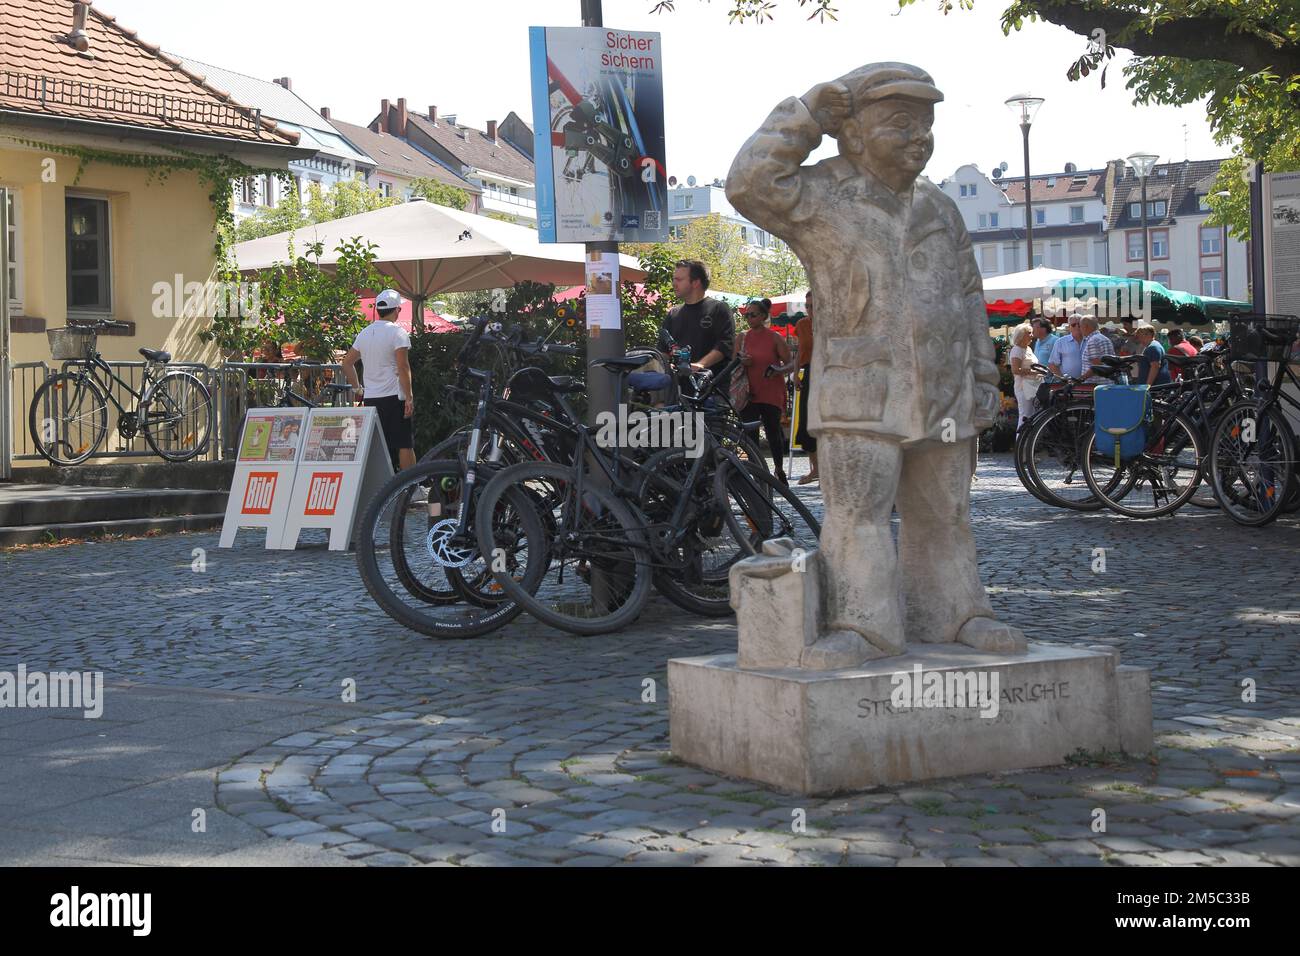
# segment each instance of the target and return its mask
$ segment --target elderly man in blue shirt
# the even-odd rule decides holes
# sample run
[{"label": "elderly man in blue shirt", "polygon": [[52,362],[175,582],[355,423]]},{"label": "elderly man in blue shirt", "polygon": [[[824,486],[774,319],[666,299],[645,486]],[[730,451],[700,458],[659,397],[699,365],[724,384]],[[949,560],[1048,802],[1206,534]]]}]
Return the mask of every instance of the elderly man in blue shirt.
[{"label": "elderly man in blue shirt", "polygon": [[1072,313],[1067,320],[1068,334],[1058,338],[1052,349],[1048,364],[1054,375],[1075,378],[1083,377],[1083,355],[1082,351],[1083,333],[1081,322],[1083,317],[1078,313]]},{"label": "elderly man in blue shirt", "polygon": [[1033,340],[1033,350],[1036,361],[1040,364],[1045,365],[1049,363],[1053,347],[1060,336],[1054,331],[1051,321],[1041,316],[1032,320],[1031,325]]}]

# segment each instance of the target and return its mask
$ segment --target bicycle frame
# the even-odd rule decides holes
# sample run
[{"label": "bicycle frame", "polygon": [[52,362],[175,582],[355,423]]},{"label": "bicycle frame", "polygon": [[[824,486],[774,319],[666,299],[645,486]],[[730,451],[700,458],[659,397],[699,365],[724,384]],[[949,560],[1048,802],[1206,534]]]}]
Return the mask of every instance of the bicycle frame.
[{"label": "bicycle frame", "polygon": [[[119,417],[129,414],[127,410],[116,398],[110,383],[116,383],[130,393],[137,408],[153,382],[151,363],[147,363],[143,369],[141,390],[138,394],[126,381],[116,374],[97,351],[93,360],[70,361],[64,364],[64,370],[74,367],[100,385],[107,397],[117,409]],[[102,381],[96,373],[96,369],[102,369],[108,377],[108,382]]]}]

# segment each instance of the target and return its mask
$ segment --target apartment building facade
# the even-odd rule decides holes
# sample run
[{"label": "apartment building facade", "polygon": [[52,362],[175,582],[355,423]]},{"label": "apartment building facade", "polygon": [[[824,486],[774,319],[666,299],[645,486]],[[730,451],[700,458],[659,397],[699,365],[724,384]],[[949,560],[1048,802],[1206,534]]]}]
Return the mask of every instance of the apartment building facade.
[{"label": "apartment building facade", "polygon": [[413,146],[407,140],[385,133],[331,118],[326,107],[321,112],[348,141],[373,159],[376,167],[367,183],[386,197],[397,197],[408,201],[413,194],[412,184],[418,179],[430,179],[461,190],[469,197],[465,210],[476,214],[482,211],[482,190]]},{"label": "apartment building facade", "polygon": [[756,260],[787,247],[782,240],[748,220],[729,202],[725,194],[725,180],[717,179],[706,185],[689,185],[682,182],[669,189],[668,214],[669,238],[680,238],[686,225],[693,220],[717,213],[725,223],[738,227],[747,255]]}]

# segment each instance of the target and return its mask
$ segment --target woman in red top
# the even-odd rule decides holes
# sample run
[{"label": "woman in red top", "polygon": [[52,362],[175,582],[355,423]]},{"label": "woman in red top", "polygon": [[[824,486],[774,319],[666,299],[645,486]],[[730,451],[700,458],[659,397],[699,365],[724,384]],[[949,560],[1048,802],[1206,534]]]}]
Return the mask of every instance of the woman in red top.
[{"label": "woman in red top", "polygon": [[739,412],[745,421],[761,420],[775,461],[774,474],[782,484],[789,484],[783,468],[786,450],[781,421],[787,398],[786,375],[794,368],[789,347],[784,337],[767,326],[771,304],[768,299],[750,301],[743,310],[750,329],[743,335],[740,350],[742,365],[747,368],[750,390],[750,402]]}]

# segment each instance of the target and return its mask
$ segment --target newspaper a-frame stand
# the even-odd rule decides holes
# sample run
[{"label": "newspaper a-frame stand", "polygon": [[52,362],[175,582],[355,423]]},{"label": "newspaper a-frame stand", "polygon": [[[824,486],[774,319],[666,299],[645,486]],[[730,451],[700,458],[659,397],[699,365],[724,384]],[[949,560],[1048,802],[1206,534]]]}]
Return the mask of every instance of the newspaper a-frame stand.
[{"label": "newspaper a-frame stand", "polygon": [[308,410],[304,408],[255,408],[248,411],[240,435],[237,458],[219,544],[223,548],[232,547],[239,528],[264,528],[266,532],[265,548],[280,549],[300,454]]},{"label": "newspaper a-frame stand", "polygon": [[371,407],[312,408],[307,417],[295,481],[289,502],[280,548],[295,549],[301,530],[308,528],[329,529],[329,550],[346,550],[353,538],[356,519],[360,510],[394,473],[375,409]]}]

